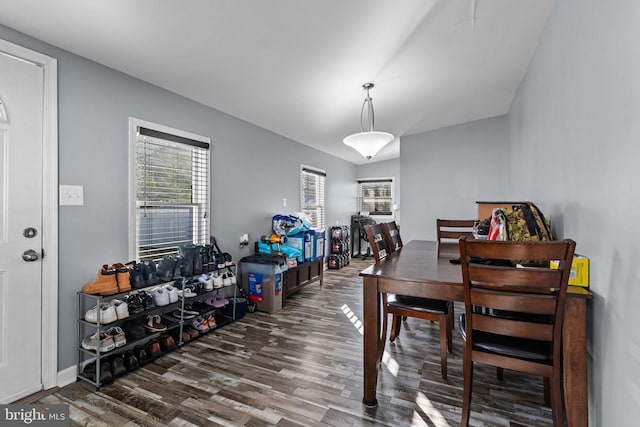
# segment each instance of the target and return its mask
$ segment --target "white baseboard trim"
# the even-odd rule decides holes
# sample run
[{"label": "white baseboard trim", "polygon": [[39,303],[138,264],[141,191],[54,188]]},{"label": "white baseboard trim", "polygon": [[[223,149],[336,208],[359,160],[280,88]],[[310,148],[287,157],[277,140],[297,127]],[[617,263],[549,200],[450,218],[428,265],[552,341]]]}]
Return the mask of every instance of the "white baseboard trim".
[{"label": "white baseboard trim", "polygon": [[57,377],[57,386],[61,388],[65,386],[73,383],[77,381],[77,367],[78,366],[74,365],[70,367],[58,372]]}]

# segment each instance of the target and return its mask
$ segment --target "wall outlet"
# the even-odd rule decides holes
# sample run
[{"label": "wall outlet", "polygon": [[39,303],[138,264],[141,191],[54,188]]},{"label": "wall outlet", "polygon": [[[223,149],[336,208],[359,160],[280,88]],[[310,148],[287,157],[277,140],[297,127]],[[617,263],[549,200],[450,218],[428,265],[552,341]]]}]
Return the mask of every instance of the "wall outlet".
[{"label": "wall outlet", "polygon": [[59,185],[59,206],[80,206],[84,205],[83,190],[83,185]]}]

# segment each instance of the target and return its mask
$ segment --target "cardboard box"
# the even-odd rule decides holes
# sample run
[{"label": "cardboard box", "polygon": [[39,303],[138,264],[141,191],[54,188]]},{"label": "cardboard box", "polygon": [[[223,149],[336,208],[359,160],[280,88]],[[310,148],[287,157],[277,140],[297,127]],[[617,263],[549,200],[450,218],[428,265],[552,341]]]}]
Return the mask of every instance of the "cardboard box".
[{"label": "cardboard box", "polygon": [[[589,284],[589,258],[578,254],[574,254],[568,284],[574,286],[578,286],[588,288]],[[559,265],[559,261],[551,261],[551,268],[557,269]]]}]

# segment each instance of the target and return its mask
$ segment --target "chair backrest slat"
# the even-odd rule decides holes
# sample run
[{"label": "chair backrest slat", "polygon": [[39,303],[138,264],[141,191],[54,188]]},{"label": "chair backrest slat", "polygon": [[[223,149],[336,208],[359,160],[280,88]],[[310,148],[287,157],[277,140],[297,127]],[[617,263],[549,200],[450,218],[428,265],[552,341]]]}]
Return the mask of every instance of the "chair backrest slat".
[{"label": "chair backrest slat", "polygon": [[472,305],[480,307],[490,307],[494,309],[505,310],[523,313],[527,313],[543,315],[551,315],[555,314],[557,299],[551,295],[539,295],[523,294],[505,295],[501,292],[488,291],[481,289],[474,289],[470,295]]},{"label": "chair backrest slat", "polygon": [[393,252],[394,252],[402,248],[403,244],[402,240],[400,236],[399,228],[395,221],[390,222],[382,224],[382,228],[386,239],[388,248]]},{"label": "chair backrest slat", "polygon": [[546,323],[537,323],[485,315],[473,313],[472,316],[473,330],[488,332],[503,335],[520,338],[532,339],[542,341],[552,341],[553,337],[554,325]]},{"label": "chair backrest slat", "polygon": [[436,219],[436,227],[438,247],[438,255],[440,255],[441,249],[441,244],[453,240],[457,240],[463,237],[473,238],[473,227],[476,220],[456,220]]},{"label": "chair backrest slat", "polygon": [[377,224],[371,225],[367,224],[365,227],[365,232],[368,237],[368,241],[375,259],[377,263],[391,254],[391,252],[387,244],[387,240],[385,239],[381,224]]}]

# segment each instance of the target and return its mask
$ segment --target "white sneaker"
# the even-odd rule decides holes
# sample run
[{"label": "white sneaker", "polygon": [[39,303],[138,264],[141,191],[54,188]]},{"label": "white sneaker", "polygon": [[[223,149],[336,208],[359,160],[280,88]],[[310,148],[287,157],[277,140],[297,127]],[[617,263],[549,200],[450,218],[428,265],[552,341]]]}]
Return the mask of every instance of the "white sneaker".
[{"label": "white sneaker", "polygon": [[218,289],[223,287],[224,285],[222,276],[221,276],[216,272],[212,273],[211,274],[213,278],[213,285],[214,289]]},{"label": "white sneaker", "polygon": [[89,337],[85,337],[82,341],[82,347],[88,350],[97,350],[98,346],[98,333],[100,337],[99,342],[100,352],[107,352],[113,350],[116,346],[114,341],[112,337],[108,335],[104,332],[97,332]]},{"label": "white sneaker", "polygon": [[115,347],[120,347],[126,345],[126,337],[124,332],[120,327],[116,326],[115,327],[109,328],[106,332],[106,334],[112,338],[115,344]]},{"label": "white sneaker", "polygon": [[228,277],[230,277],[232,285],[236,285],[237,283],[237,279],[234,273],[232,272],[228,272]]},{"label": "white sneaker", "polygon": [[224,287],[232,286],[232,280],[228,273],[225,273],[223,276],[223,283]]},{"label": "white sneaker", "polygon": [[166,285],[164,288],[169,297],[169,303],[173,303],[178,301],[178,290],[174,287],[171,285]]},{"label": "white sneaker", "polygon": [[128,317],[129,317],[128,304],[125,302],[121,300],[117,299],[114,299],[109,302],[115,309],[118,321],[119,320],[124,319]]},{"label": "white sneaker", "polygon": [[[115,308],[111,304],[102,303],[99,310],[100,324],[106,324],[114,322],[118,320]],[[84,317],[87,322],[96,323],[98,322],[98,307],[94,306],[86,312]]]},{"label": "white sneaker", "polygon": [[169,294],[164,288],[160,287],[157,287],[150,291],[154,304],[157,306],[164,306],[169,304],[170,303]]},{"label": "white sneaker", "polygon": [[197,294],[193,292],[190,288],[186,288],[186,289],[177,291],[179,297],[185,296],[183,297],[187,298],[191,298],[197,296]]},{"label": "white sneaker", "polygon": [[214,279],[210,276],[205,274],[201,274],[203,275],[198,276],[198,282],[202,283],[206,291],[210,291],[214,289],[214,285],[213,283]]}]

